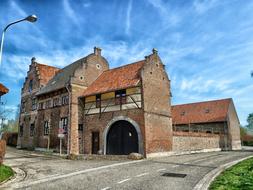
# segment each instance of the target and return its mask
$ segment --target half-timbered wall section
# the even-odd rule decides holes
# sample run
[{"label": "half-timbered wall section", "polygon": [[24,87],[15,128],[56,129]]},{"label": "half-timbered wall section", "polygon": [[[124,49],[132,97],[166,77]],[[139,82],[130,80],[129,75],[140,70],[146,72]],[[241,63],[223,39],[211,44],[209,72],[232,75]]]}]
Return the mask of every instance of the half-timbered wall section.
[{"label": "half-timbered wall section", "polygon": [[89,96],[85,98],[85,107],[84,111],[85,115],[94,114],[101,114],[105,112],[116,111],[131,109],[140,108],[142,107],[141,102],[141,88],[139,87],[135,87],[133,88],[124,89],[117,91],[111,92]]}]

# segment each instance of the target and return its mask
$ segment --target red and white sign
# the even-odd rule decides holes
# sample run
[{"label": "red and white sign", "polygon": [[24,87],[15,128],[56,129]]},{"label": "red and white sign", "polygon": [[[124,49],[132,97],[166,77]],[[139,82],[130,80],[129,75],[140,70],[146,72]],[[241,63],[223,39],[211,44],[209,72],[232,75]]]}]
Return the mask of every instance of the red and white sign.
[{"label": "red and white sign", "polygon": [[65,135],[63,134],[58,134],[58,138],[62,138],[60,139],[64,138]]},{"label": "red and white sign", "polygon": [[63,128],[59,128],[58,130],[58,134],[64,134],[64,132],[65,132]]}]

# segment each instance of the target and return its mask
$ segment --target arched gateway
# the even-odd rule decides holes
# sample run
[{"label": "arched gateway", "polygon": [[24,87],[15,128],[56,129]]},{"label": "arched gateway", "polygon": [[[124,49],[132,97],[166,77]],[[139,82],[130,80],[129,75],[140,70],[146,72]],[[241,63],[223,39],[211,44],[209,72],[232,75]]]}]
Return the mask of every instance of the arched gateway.
[{"label": "arched gateway", "polygon": [[104,152],[105,154],[118,155],[127,155],[133,152],[137,152],[143,154],[143,145],[140,128],[139,127],[137,123],[129,118],[123,117],[117,117],[112,120],[107,126],[104,133]]}]

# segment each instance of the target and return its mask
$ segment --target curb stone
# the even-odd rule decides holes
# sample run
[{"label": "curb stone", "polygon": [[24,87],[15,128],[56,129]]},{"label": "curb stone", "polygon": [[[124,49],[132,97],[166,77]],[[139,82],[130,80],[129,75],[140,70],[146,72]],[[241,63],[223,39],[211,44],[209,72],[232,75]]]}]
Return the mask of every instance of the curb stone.
[{"label": "curb stone", "polygon": [[15,182],[18,182],[23,180],[26,176],[25,170],[24,172],[22,169],[15,167],[13,167],[12,170],[14,171],[14,175],[8,179],[0,183],[0,189],[3,188],[8,188],[9,185]]},{"label": "curb stone", "polygon": [[248,156],[244,158],[243,158],[227,163],[223,165],[222,165],[206,174],[195,186],[193,189],[194,190],[208,190],[209,186],[210,186],[211,182],[213,182],[218,175],[225,170],[230,167],[240,162],[253,157],[253,156]]}]

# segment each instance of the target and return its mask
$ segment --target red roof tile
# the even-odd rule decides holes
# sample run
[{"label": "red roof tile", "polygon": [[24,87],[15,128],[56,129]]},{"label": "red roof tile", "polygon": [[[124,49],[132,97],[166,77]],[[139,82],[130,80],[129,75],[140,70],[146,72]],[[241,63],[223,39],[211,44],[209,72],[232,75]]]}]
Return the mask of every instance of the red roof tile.
[{"label": "red roof tile", "polygon": [[202,102],[201,102],[179,105],[172,106],[172,120],[173,124],[181,124],[198,123],[219,122],[227,121],[226,120],[227,114],[230,102],[233,100],[231,99],[223,99],[221,100],[217,100]]},{"label": "red roof tile", "polygon": [[131,87],[137,86],[140,80],[139,72],[140,70],[143,66],[145,62],[144,60],[137,62],[120,67],[113,69],[108,70],[104,72],[87,88],[84,92],[83,96],[86,96],[108,92]]},{"label": "red roof tile", "polygon": [[60,69],[52,66],[42,64],[38,63],[37,64],[37,65],[40,77],[41,83],[42,84],[44,85],[47,84],[50,79],[58,72],[59,72]]},{"label": "red roof tile", "polygon": [[9,89],[5,87],[1,82],[0,84],[0,95],[1,95],[5,94],[9,92]]}]

